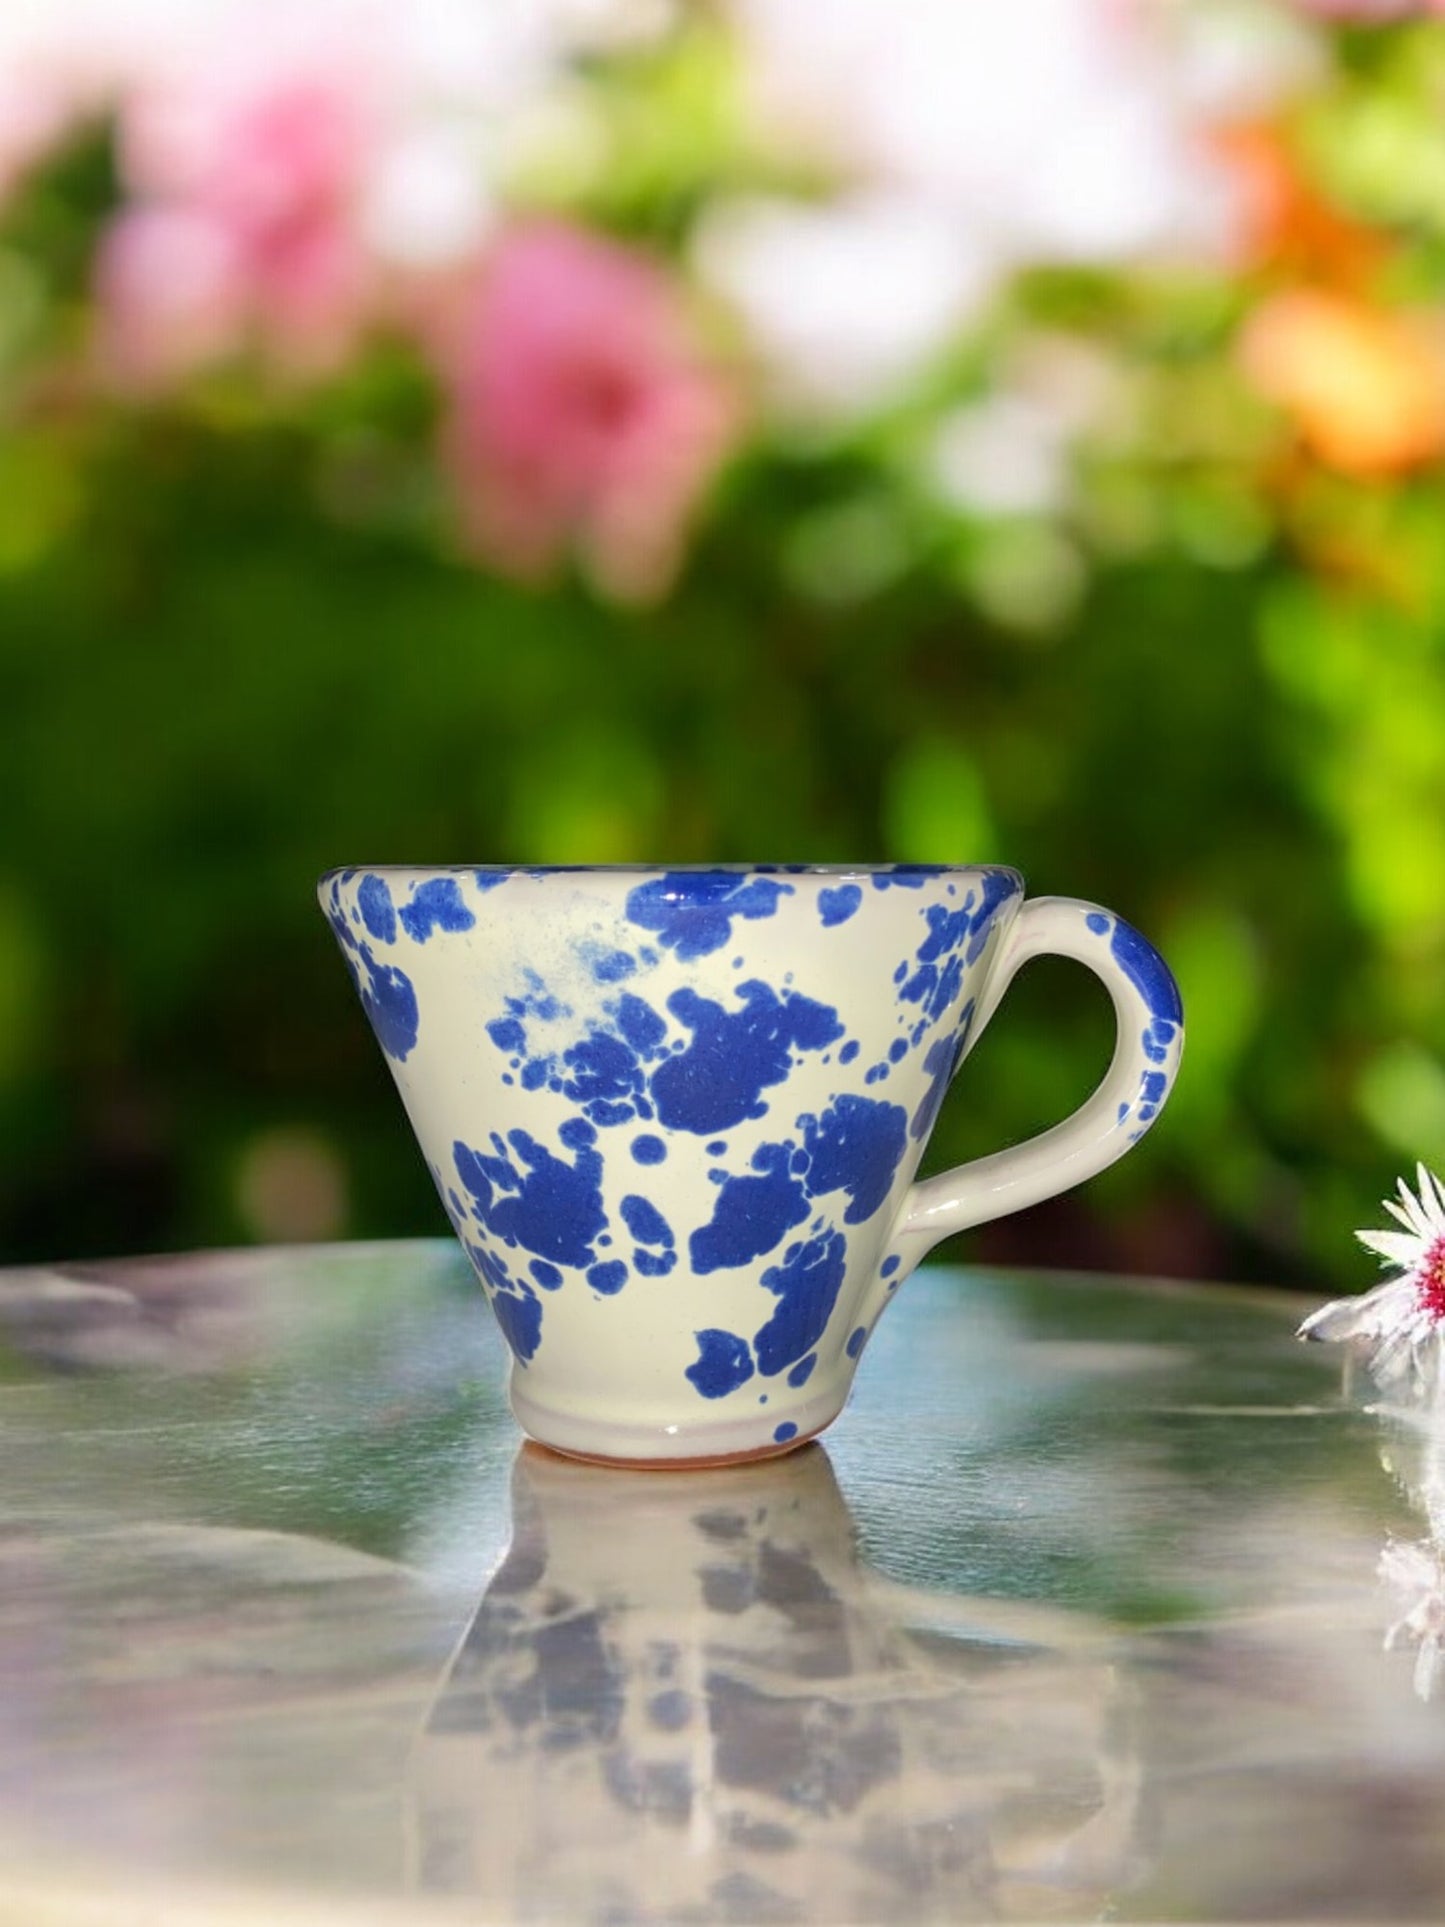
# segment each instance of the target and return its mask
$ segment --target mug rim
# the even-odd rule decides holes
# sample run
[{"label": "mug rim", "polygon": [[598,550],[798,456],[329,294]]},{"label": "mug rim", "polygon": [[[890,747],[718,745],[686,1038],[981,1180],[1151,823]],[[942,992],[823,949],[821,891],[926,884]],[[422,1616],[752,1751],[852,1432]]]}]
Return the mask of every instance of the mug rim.
[{"label": "mug rim", "polygon": [[736,875],[777,875],[849,879],[891,875],[954,876],[983,873],[1008,875],[1022,893],[1026,880],[1017,868],[999,861],[952,864],[894,862],[817,864],[763,862],[570,864],[476,863],[422,864],[393,863],[332,865],[318,879],[318,887],[359,875],[398,876],[490,875],[498,878],[527,877],[535,880],[572,875],[595,877],[729,874]]}]

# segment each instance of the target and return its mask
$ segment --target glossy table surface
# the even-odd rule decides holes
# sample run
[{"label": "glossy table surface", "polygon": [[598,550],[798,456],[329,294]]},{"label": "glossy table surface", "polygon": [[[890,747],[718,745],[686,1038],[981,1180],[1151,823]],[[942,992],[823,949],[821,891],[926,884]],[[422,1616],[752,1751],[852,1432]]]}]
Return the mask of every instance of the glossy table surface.
[{"label": "glossy table surface", "polygon": [[504,1352],[459,1254],[438,1242],[0,1271],[0,1922],[882,1922],[1122,1918],[1158,1920],[1438,1919],[1445,1915],[1445,1700],[1430,1697],[1444,1616],[1428,1517],[1435,1451],[1421,1428],[1380,1418],[1343,1386],[1338,1356],[1294,1341],[1299,1302],[1241,1291],[924,1267],[878,1329],[847,1411],[824,1442],[767,1464],[711,1472],[637,1473],[572,1464],[521,1444],[505,1403]]}]

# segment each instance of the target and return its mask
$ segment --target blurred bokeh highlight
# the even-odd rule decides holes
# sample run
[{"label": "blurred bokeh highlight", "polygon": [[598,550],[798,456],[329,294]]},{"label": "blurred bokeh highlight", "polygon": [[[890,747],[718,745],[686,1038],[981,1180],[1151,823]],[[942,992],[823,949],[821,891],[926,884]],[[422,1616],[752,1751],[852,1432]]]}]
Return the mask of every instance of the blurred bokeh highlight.
[{"label": "blurred bokeh highlight", "polygon": [[[311,898],[315,873],[338,861],[1008,860],[1040,891],[1097,897],[1141,925],[1176,963],[1190,1017],[1190,1048],[1175,1101],[1145,1148],[1087,1191],[974,1239],[972,1255],[1312,1283],[1364,1281],[1347,1235],[1408,1159],[1445,1160],[1445,23],[1429,7],[1196,0],[586,0],[53,1],[0,19],[0,1259],[444,1229],[385,1072]],[[1110,1031],[1101,995],[1066,965],[1040,964],[1020,981],[944,1111],[930,1165],[997,1147],[1063,1115],[1102,1067]]]}]

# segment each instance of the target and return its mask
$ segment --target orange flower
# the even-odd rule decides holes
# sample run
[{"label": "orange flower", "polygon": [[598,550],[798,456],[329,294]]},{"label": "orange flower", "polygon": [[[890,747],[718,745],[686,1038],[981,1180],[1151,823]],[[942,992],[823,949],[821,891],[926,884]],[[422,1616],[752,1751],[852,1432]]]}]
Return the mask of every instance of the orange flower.
[{"label": "orange flower", "polygon": [[1244,369],[1257,391],[1290,414],[1307,444],[1325,465],[1362,478],[1390,474],[1431,462],[1445,453],[1445,340],[1438,319],[1373,309],[1342,295],[1300,288],[1267,297],[1246,324],[1239,344]]},{"label": "orange flower", "polygon": [[1339,212],[1306,180],[1281,130],[1266,124],[1237,124],[1215,130],[1213,142],[1238,185],[1238,236],[1242,265],[1285,267],[1301,278],[1347,287],[1359,287],[1379,264],[1388,250],[1378,231]]}]

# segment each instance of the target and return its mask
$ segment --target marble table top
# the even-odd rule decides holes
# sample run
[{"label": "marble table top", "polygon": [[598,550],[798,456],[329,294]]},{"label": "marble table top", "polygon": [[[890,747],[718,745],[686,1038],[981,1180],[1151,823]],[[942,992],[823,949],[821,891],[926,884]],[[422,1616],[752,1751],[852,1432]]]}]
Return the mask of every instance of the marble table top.
[{"label": "marble table top", "polygon": [[1352,1396],[1333,1352],[1295,1342],[1296,1300],[1236,1290],[925,1266],[878,1329],[847,1412],[822,1443],[767,1464],[699,1473],[607,1471],[524,1447],[506,1408],[503,1348],[457,1251],[428,1242],[194,1256],[0,1273],[0,1927],[80,1922],[893,1922],[1015,1920],[1421,1920],[1445,1917],[1445,1693],[1434,1699],[1442,1565],[1419,1502],[1430,1445]]}]

